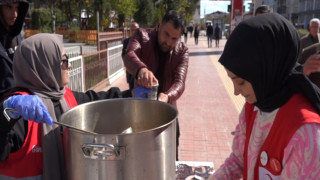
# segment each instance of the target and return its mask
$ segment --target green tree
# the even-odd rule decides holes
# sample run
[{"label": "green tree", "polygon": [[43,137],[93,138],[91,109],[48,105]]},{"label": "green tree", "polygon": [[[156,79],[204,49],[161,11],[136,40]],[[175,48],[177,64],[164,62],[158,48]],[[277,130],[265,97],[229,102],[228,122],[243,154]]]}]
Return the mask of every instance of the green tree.
[{"label": "green tree", "polygon": [[[94,9],[95,12],[99,11],[99,23],[102,27],[102,31],[104,27],[104,26],[108,27],[108,23],[106,24],[105,25],[106,19],[110,18],[109,17],[109,13],[110,14],[112,7],[111,9],[111,5],[109,1],[107,0],[95,0],[93,5]],[[108,20],[107,22],[109,22]]]},{"label": "green tree", "polygon": [[160,2],[154,10],[152,25],[154,27],[161,22],[162,19],[166,12],[166,10],[165,6],[163,2]]},{"label": "green tree", "polygon": [[167,10],[165,11],[173,10],[177,11],[181,16],[183,18],[184,24],[186,24],[187,25],[192,19],[197,6],[197,4],[199,0],[163,0],[162,5],[157,6],[157,8],[163,8],[160,6],[162,6]]},{"label": "green tree", "polygon": [[51,14],[49,9],[41,8],[37,9],[34,9],[32,12],[32,16],[31,14],[32,22],[31,20],[32,25],[32,29],[37,29],[41,31],[39,32],[49,32],[51,20]]},{"label": "green tree", "polygon": [[136,7],[136,1],[132,0],[110,0],[110,3],[113,10],[115,10],[115,13],[118,17],[118,26],[121,27],[122,27],[126,19],[132,18],[134,14],[138,9]]},{"label": "green tree", "polygon": [[200,0],[181,0],[180,3],[180,5],[178,9],[176,10],[181,13],[184,19],[185,19],[186,25],[190,24],[189,23],[193,18],[193,16],[197,7],[197,2]]},{"label": "green tree", "polygon": [[148,27],[152,26],[153,14],[153,7],[152,0],[137,0],[137,9],[140,9],[134,14],[134,18],[136,22],[137,21],[141,27]]}]

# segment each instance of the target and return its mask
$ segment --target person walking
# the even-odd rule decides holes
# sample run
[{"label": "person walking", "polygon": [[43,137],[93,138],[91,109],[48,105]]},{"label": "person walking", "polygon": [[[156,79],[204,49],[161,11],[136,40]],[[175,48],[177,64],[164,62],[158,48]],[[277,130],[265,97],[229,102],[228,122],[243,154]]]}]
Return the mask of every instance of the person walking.
[{"label": "person walking", "polygon": [[222,165],[216,170],[211,179],[261,179],[320,179],[320,173],[320,101],[320,90],[305,76],[296,70],[298,67],[297,60],[300,46],[299,35],[292,23],[277,13],[266,13],[243,21],[235,28],[227,42],[219,61],[224,67],[234,86],[234,94],[243,96],[246,102],[239,117],[239,123],[236,127],[232,148],[232,152]]},{"label": "person walking", "polygon": [[[130,34],[131,36],[127,38],[123,41],[122,57],[126,52],[127,50],[127,46],[129,42],[130,38],[133,34],[134,34],[135,30],[139,28],[139,24],[136,22],[132,22],[131,25],[130,30]],[[133,90],[134,86],[134,78],[126,69],[126,78],[127,82],[129,85],[129,89],[132,90]]]},{"label": "person walking", "polygon": [[298,62],[303,65],[302,67],[302,71],[305,75],[309,77],[311,81],[315,83],[319,88],[320,86],[320,75],[319,68],[320,70],[320,65],[316,57],[309,57],[311,56],[320,53],[320,33],[319,35],[320,27],[320,20],[316,18],[312,18],[314,19],[311,19],[309,25],[309,29],[310,33],[304,36],[300,39],[301,43],[300,51],[299,55]]},{"label": "person walking", "polygon": [[198,41],[200,30],[198,26],[198,24],[196,24],[194,30],[194,34],[195,44],[198,45]]},{"label": "person walking", "polygon": [[301,70],[304,75],[308,76],[310,80],[320,88],[320,47],[320,43],[315,43],[303,49],[303,52],[302,52],[298,61],[298,63],[302,64],[302,68]]},{"label": "person walking", "polygon": [[220,48],[219,47],[219,45],[220,33],[221,31],[217,22],[216,25],[214,32],[215,43],[216,47]]},{"label": "person walking", "polygon": [[[149,29],[139,28],[129,42],[127,52],[123,57],[125,66],[129,73],[135,77],[135,81],[137,85],[147,88],[150,88],[154,85],[158,84],[158,91],[157,100],[171,104],[177,108],[177,101],[184,91],[186,78],[188,69],[189,55],[189,51],[185,43],[178,41],[181,36],[182,24],[179,14],[175,11],[168,11],[164,16],[157,28]],[[179,123],[177,123],[177,134],[176,138],[177,148],[177,159],[178,161],[179,130]]]},{"label": "person walking", "polygon": [[190,34],[190,38],[191,38],[194,30],[193,25],[190,25],[189,28]]},{"label": "person walking", "polygon": [[303,49],[313,44],[318,43],[320,42],[320,33],[319,35],[320,27],[320,20],[318,18],[314,18],[310,20],[309,25],[309,34],[306,35],[301,38],[300,41],[301,41],[300,54],[303,52]]},{"label": "person walking", "polygon": [[25,18],[28,12],[29,4],[26,0],[1,0],[0,3],[0,63],[0,101],[6,93],[10,91],[10,89],[14,87],[13,73],[12,70],[13,56],[17,47],[21,42],[22,39],[20,34],[24,23]]},{"label": "person walking", "polygon": [[211,24],[208,24],[206,31],[207,38],[208,44],[208,48],[212,47],[212,40],[213,32],[213,28]]},{"label": "person walking", "polygon": [[188,33],[188,29],[187,26],[183,26],[183,31],[184,39],[184,43],[187,44],[187,43],[188,35],[187,37]]}]

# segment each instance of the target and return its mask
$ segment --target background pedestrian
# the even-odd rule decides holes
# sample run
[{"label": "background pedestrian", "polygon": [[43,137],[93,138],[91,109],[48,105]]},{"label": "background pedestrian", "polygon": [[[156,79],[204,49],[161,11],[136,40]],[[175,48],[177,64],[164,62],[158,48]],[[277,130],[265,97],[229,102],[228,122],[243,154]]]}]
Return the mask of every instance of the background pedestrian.
[{"label": "background pedestrian", "polygon": [[20,34],[24,23],[25,18],[27,14],[29,6],[28,2],[24,0],[1,0],[0,3],[0,44],[1,42],[0,51],[0,101],[6,93],[10,91],[10,89],[14,87],[13,72],[12,73],[13,56],[17,47],[21,42],[22,39]]},{"label": "background pedestrian", "polygon": [[208,44],[208,48],[212,47],[212,40],[213,32],[213,28],[211,24],[208,24],[206,31],[206,33]]}]

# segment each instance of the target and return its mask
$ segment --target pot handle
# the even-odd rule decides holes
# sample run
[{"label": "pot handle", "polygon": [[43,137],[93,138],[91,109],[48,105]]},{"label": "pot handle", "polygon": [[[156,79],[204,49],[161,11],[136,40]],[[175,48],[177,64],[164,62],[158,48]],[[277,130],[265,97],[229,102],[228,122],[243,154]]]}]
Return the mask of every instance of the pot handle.
[{"label": "pot handle", "polygon": [[109,144],[104,144],[88,143],[84,143],[82,146],[82,151],[85,158],[93,159],[106,160],[123,160],[125,157],[125,147],[113,146],[115,145]]}]

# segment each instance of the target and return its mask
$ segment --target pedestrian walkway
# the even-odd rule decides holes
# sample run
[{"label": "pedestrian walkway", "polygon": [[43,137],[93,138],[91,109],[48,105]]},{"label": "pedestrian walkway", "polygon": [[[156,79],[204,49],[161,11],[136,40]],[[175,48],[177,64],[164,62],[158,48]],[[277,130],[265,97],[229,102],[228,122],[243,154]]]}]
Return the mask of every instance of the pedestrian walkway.
[{"label": "pedestrian walkway", "polygon": [[[213,162],[216,170],[230,154],[231,150],[233,136],[232,133],[234,131],[238,121],[238,116],[244,102],[243,97],[235,97],[233,94],[233,86],[231,80],[228,78],[224,69],[218,62],[218,60],[223,50],[226,39],[220,40],[220,47],[216,48],[213,40],[213,48],[207,48],[207,44],[206,37],[201,36],[199,39],[199,44],[195,46],[193,38],[189,38],[187,44],[190,54],[188,71],[185,91],[178,101],[180,131],[181,131],[179,151],[179,161],[190,161]],[[122,90],[129,89],[125,79],[125,75],[123,75],[111,85],[118,86]]]}]

